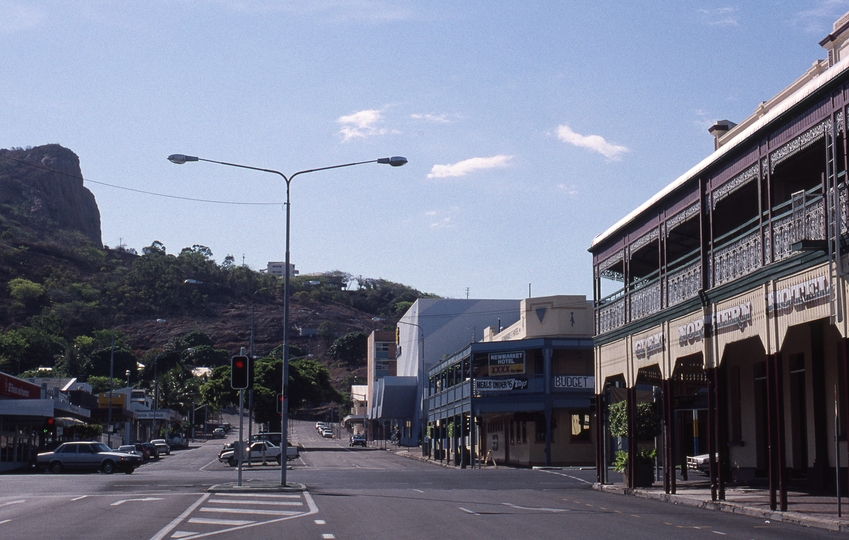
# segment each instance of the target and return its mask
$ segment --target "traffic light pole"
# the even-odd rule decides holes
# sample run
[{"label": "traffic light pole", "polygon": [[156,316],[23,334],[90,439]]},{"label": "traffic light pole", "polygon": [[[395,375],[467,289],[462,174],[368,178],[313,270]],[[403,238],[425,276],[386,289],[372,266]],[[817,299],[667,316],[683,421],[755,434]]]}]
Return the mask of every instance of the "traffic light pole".
[{"label": "traffic light pole", "polygon": [[243,430],[244,394],[244,390],[240,388],[239,393],[239,428],[238,461],[238,478],[237,485],[242,487],[242,473],[244,449],[243,446]]}]

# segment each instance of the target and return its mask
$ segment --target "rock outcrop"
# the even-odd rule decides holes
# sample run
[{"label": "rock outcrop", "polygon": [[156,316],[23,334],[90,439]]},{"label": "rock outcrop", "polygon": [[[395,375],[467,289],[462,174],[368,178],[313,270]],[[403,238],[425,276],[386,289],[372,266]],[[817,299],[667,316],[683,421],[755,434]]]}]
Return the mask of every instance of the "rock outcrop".
[{"label": "rock outcrop", "polygon": [[78,155],[56,143],[27,149],[0,149],[0,216],[3,220],[48,236],[56,229],[70,230],[79,232],[97,246],[102,248],[100,214],[94,196],[84,185]]}]

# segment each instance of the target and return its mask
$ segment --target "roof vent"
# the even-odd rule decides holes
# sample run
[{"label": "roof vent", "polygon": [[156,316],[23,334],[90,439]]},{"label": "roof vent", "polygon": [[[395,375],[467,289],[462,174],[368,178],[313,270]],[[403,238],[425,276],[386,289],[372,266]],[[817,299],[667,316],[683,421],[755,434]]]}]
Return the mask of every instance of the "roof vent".
[{"label": "roof vent", "polygon": [[708,130],[710,134],[714,136],[715,142],[715,150],[719,149],[721,145],[720,141],[723,136],[729,131],[737,125],[735,123],[728,120],[721,120],[714,123]]}]

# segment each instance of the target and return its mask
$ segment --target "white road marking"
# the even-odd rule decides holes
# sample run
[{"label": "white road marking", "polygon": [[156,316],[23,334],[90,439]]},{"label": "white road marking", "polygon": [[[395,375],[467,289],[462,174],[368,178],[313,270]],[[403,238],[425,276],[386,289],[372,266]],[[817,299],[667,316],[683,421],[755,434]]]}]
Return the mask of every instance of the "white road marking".
[{"label": "white road marking", "polygon": [[184,520],[199,506],[207,499],[210,497],[210,494],[203,494],[197,501],[184,511],[181,515],[176,518],[164,528],[151,538],[151,540],[161,540],[172,530],[176,527]]},{"label": "white road marking", "polygon": [[569,510],[556,508],[532,507],[526,507],[520,506],[510,503],[503,503],[503,505],[513,508],[523,510],[540,511],[544,511],[557,513],[562,512],[566,512]]},{"label": "white road marking", "polygon": [[0,507],[16,504],[20,504],[25,502],[25,500],[14,500],[16,501],[11,501],[4,503],[0,504]]},{"label": "white road marking", "polygon": [[189,518],[188,523],[205,524],[223,525],[230,526],[237,526],[249,524],[256,522],[249,520],[229,520],[221,519],[203,518],[197,517],[199,518]]},{"label": "white road marking", "polygon": [[117,501],[111,504],[111,506],[118,506],[124,503],[129,502],[144,502],[157,501],[162,500],[162,498],[146,497],[148,498],[134,499],[129,499]]},{"label": "white road marking", "polygon": [[222,504],[245,505],[256,505],[279,506],[303,506],[304,503],[299,501],[292,502],[288,501],[274,501],[240,500],[210,499],[209,504]]},{"label": "white road marking", "polygon": [[289,516],[301,514],[303,512],[278,510],[266,510],[246,508],[205,508],[199,508],[199,512],[211,512],[237,514],[252,514],[276,516]]},{"label": "white road marking", "polygon": [[585,484],[592,484],[595,482],[590,481],[567,474],[560,471],[552,470],[541,470],[541,472],[552,474],[569,478]]},{"label": "white road marking", "polygon": [[480,515],[480,514],[474,511],[461,507],[459,507],[460,510],[466,513],[474,515]]}]

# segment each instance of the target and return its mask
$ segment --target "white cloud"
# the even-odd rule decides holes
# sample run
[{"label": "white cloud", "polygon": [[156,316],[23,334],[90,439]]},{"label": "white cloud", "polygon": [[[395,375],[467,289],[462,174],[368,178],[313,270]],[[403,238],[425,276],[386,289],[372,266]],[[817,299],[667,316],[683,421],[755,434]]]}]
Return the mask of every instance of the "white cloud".
[{"label": "white cloud", "polygon": [[29,30],[39,26],[46,16],[43,11],[17,2],[0,1],[0,33],[9,33]]},{"label": "white cloud", "polygon": [[740,26],[736,16],[737,8],[727,7],[722,8],[708,9],[701,9],[696,11],[706,19],[706,23],[713,26]]},{"label": "white cloud", "polygon": [[350,115],[339,117],[336,121],[341,124],[340,133],[345,141],[356,138],[365,138],[385,134],[390,131],[385,128],[378,125],[384,120],[381,111],[374,109],[359,111]]},{"label": "white cloud", "polygon": [[418,120],[422,120],[427,122],[436,123],[450,123],[450,120],[446,114],[425,114],[415,113],[411,115],[411,119]]},{"label": "white cloud", "polygon": [[569,185],[561,183],[556,186],[560,191],[568,196],[575,196],[579,194],[579,191],[575,185]]},{"label": "white cloud", "polygon": [[812,4],[809,8],[798,13],[795,15],[793,22],[801,27],[806,31],[820,34],[832,31],[832,24],[845,13],[849,4],[846,0],[821,0]]},{"label": "white cloud", "polygon": [[607,142],[604,138],[598,135],[582,135],[574,132],[569,126],[564,124],[557,127],[557,136],[559,140],[577,147],[584,148],[601,154],[612,161],[618,161],[624,153],[630,152],[629,148]]},{"label": "white cloud", "polygon": [[425,215],[430,221],[430,228],[435,229],[451,228],[454,224],[453,218],[459,211],[459,207],[452,207],[446,210],[432,210],[425,213]]},{"label": "white cloud", "polygon": [[514,156],[500,155],[489,157],[480,157],[472,158],[458,162],[454,164],[440,165],[434,165],[427,178],[438,178],[459,177],[475,171],[503,167],[508,166],[509,162]]}]

